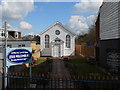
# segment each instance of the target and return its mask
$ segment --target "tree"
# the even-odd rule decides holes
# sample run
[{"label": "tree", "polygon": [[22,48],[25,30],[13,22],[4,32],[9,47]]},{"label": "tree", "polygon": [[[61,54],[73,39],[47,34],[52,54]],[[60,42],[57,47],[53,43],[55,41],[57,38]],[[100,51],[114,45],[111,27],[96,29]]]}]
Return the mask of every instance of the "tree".
[{"label": "tree", "polygon": [[78,35],[78,37],[76,39],[80,42],[95,42],[96,38],[95,31],[95,25],[93,25],[89,28],[88,33],[82,35]]},{"label": "tree", "polygon": [[21,38],[24,40],[35,41],[36,41],[37,44],[40,44],[40,36],[36,35],[27,35]]},{"label": "tree", "polygon": [[93,24],[89,29],[89,31],[87,37],[87,42],[95,42],[96,38],[95,26]]}]

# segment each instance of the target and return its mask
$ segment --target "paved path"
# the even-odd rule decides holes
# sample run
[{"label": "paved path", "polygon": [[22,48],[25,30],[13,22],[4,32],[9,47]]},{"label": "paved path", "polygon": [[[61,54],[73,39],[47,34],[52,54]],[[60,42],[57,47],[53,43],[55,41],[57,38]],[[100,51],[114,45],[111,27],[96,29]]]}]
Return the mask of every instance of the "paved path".
[{"label": "paved path", "polygon": [[1,71],[2,73],[3,61],[4,60],[0,60],[0,90],[2,89],[2,76],[1,78],[2,74]]},{"label": "paved path", "polygon": [[0,60],[0,72],[2,72],[3,64],[3,60]]},{"label": "paved path", "polygon": [[1,78],[2,74],[0,72],[0,90],[2,89],[2,76]]},{"label": "paved path", "polygon": [[[57,59],[53,59],[52,65],[52,69],[51,78],[55,80],[49,81],[49,84],[45,87],[50,88],[56,88],[54,89],[59,88],[73,88],[74,84],[73,86],[73,82],[67,81],[68,80],[71,78],[70,74],[64,64],[63,60]],[[39,85],[38,84],[38,89],[39,87],[43,88],[43,86]]]},{"label": "paved path", "polygon": [[65,78],[69,79],[70,77],[70,75],[64,64],[63,60],[55,59],[54,58],[52,65],[52,77],[55,78],[64,78],[67,79]]},{"label": "paved path", "polygon": [[[63,81],[67,79],[70,79],[71,77],[70,74],[68,71],[65,66],[63,60],[55,59],[53,60],[53,63],[52,63],[52,75],[51,76],[52,76],[52,78],[56,78],[59,79],[60,77],[61,81],[57,81],[56,80],[49,83],[49,88],[73,88],[73,83],[68,81]],[[65,79],[63,80],[63,79]]]}]

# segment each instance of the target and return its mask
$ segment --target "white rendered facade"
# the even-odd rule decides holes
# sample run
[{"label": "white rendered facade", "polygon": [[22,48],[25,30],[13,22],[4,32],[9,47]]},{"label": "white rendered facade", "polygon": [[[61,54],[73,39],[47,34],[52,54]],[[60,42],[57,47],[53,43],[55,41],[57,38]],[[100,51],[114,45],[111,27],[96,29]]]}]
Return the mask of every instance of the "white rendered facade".
[{"label": "white rendered facade", "polygon": [[51,26],[43,32],[41,33],[40,34],[40,39],[41,37],[40,43],[41,41],[41,48],[40,46],[41,52],[41,56],[45,56],[45,57],[49,56],[54,57],[71,56],[74,56],[75,54],[75,34],[74,34],[64,27],[60,22],[57,22]]}]

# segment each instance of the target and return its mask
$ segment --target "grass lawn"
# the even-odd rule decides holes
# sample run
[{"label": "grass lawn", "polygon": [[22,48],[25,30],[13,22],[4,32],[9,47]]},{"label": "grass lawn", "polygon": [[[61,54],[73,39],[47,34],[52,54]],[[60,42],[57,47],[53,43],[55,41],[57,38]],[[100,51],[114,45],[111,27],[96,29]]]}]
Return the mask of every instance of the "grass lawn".
[{"label": "grass lawn", "polygon": [[46,63],[42,63],[33,67],[32,68],[32,73],[33,75],[37,75],[42,74],[47,75],[48,72],[51,72],[51,65],[52,64],[48,63],[44,62]]},{"label": "grass lawn", "polygon": [[98,74],[101,75],[105,75],[104,72],[97,67],[93,65],[89,65],[85,64],[84,65],[76,66],[72,68],[77,72],[75,73],[79,73],[83,75],[90,75],[95,74],[93,75],[97,74],[96,75]]},{"label": "grass lawn", "polygon": [[69,71],[72,76],[75,75],[79,75],[77,74],[82,75],[97,75],[102,76],[106,74],[98,67],[94,65],[88,63],[88,60],[85,58],[78,58],[76,59],[71,59],[66,62],[65,63],[65,64]]},{"label": "grass lawn", "polygon": [[46,61],[45,59],[40,59],[36,61],[35,64],[40,64]]},{"label": "grass lawn", "polygon": [[[53,63],[49,63],[49,60],[41,59],[38,60],[34,63],[39,65],[37,65],[33,66],[32,69],[32,73],[33,77],[35,75],[36,76],[37,74],[37,76],[41,74],[47,75],[49,71],[50,73],[52,69],[51,70],[52,64]],[[29,68],[28,68],[24,70],[24,73],[28,73],[29,75]]]},{"label": "grass lawn", "polygon": [[[39,59],[41,60],[39,60],[35,63],[39,64],[32,67],[32,77],[37,77],[44,78],[48,77],[52,70],[52,62],[51,64],[49,60]],[[29,87],[29,85],[30,79],[28,78],[11,78],[10,81],[12,83],[11,87],[18,87],[19,89],[20,85],[23,87]],[[19,76],[28,76],[29,78],[30,68],[25,68],[24,71],[23,70]],[[48,81],[44,81],[44,82],[42,80],[42,84],[43,83],[48,83]]]},{"label": "grass lawn", "polygon": [[86,63],[87,61],[87,59],[85,58],[79,58],[75,59],[71,59],[70,62],[73,63]]}]

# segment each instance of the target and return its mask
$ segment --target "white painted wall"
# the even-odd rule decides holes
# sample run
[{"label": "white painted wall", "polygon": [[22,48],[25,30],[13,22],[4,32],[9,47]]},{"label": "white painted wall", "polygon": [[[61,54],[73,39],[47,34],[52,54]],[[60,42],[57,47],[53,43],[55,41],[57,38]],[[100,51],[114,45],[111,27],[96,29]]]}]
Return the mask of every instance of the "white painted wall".
[{"label": "white painted wall", "polygon": [[105,2],[100,9],[100,39],[102,40],[109,39],[113,39],[120,38],[119,31],[120,33],[120,26],[119,28],[120,23],[119,19],[120,21],[120,15],[119,17],[120,10],[119,6],[120,2]]},{"label": "white painted wall", "polygon": [[[60,51],[63,52],[63,56],[68,56],[72,55],[73,56],[75,52],[75,36],[71,33],[66,30],[58,24],[56,25],[55,25],[51,28],[45,32],[41,34],[40,33],[41,41],[41,48],[40,46],[41,51],[41,55],[44,56],[52,56],[52,52],[51,43],[53,41],[58,37],[60,39],[64,42],[63,45],[64,50]],[[50,37],[50,48],[45,48],[45,35],[47,35],[47,33]],[[70,48],[66,48],[66,35],[70,35],[71,39],[71,47]],[[56,35],[55,32],[57,30],[61,31],[60,32],[60,35]]]}]

